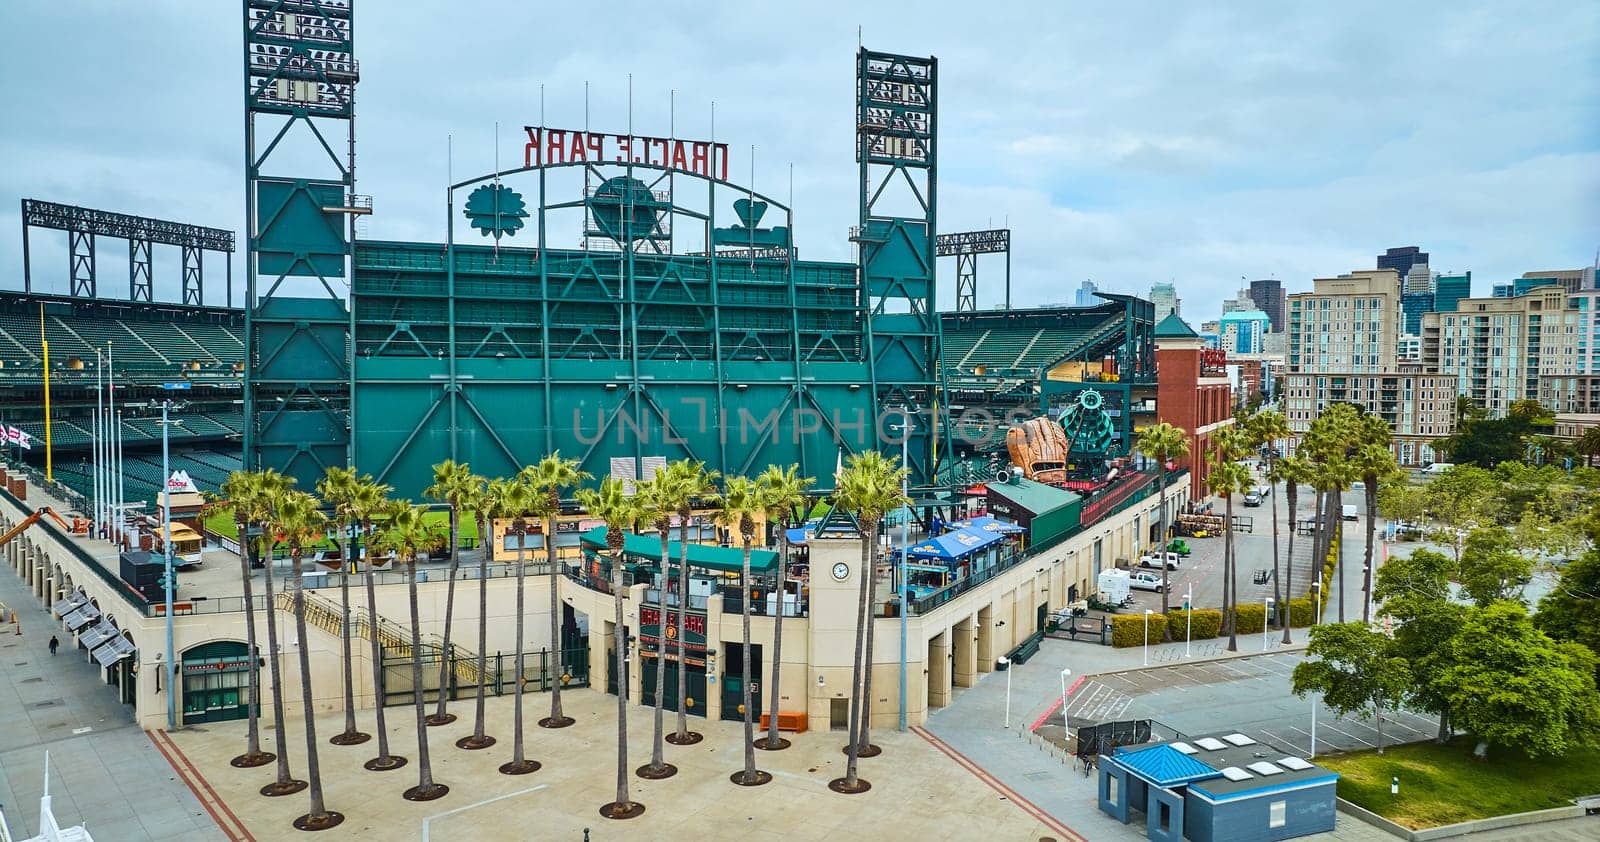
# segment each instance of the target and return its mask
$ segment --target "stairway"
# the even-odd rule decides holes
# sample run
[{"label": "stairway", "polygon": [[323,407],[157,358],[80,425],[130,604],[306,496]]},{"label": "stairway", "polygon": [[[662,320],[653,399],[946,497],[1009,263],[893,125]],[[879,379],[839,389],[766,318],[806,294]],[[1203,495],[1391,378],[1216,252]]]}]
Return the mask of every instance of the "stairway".
[{"label": "stairway", "polygon": [[[382,649],[387,655],[409,659],[412,655],[410,632],[379,614],[376,628],[369,622],[368,614],[364,608],[352,608],[351,630],[354,637],[371,642],[375,634]],[[335,601],[307,591],[305,595],[305,613],[308,626],[314,626],[337,638],[341,633],[341,606]],[[457,680],[474,685],[478,682],[477,654],[452,642],[451,648],[455,652],[454,667]],[[437,655],[444,646],[439,636],[429,634],[420,642],[423,655]],[[293,591],[276,593],[276,609],[293,614]]]}]

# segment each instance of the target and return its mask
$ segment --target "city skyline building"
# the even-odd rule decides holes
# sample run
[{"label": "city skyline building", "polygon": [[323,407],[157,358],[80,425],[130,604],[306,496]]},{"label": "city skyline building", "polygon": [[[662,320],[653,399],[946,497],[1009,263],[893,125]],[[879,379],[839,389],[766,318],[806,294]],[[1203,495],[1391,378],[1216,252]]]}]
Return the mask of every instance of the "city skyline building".
[{"label": "city skyline building", "polygon": [[1566,377],[1575,371],[1579,346],[1577,309],[1568,308],[1568,293],[1557,285],[1543,285],[1515,297],[1461,298],[1455,312],[1425,314],[1422,329],[1422,364],[1425,369],[1457,377],[1460,394],[1472,400],[1494,417],[1504,417],[1512,403],[1526,399],[1539,400],[1542,378]]},{"label": "city skyline building", "polygon": [[1429,263],[1429,254],[1421,251],[1418,246],[1388,248],[1384,254],[1377,255],[1375,265],[1377,269],[1393,269],[1401,279],[1406,278],[1413,265],[1420,263],[1425,265]]},{"label": "city skyline building", "polygon": [[1181,316],[1181,299],[1177,297],[1175,284],[1171,282],[1152,284],[1150,291],[1150,300],[1155,307],[1154,318],[1158,323],[1168,315],[1176,313]]},{"label": "city skyline building", "polygon": [[1104,301],[1098,297],[1098,286],[1091,280],[1084,280],[1075,294],[1074,307],[1090,307],[1099,305]]},{"label": "city skyline building", "polygon": [[1269,316],[1271,332],[1280,333],[1284,330],[1284,317],[1286,301],[1286,292],[1281,281],[1274,278],[1252,281],[1250,285],[1250,296],[1258,308]]}]

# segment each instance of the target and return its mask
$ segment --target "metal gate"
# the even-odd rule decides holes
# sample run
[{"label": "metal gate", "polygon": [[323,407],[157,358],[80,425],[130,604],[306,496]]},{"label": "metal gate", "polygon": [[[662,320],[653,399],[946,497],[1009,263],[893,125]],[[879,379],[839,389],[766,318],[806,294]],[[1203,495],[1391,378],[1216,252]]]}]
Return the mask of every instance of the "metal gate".
[{"label": "metal gate", "polygon": [[[562,656],[563,675],[554,675],[552,651],[547,649],[525,652],[523,675],[526,692],[549,691],[556,680],[561,680],[563,688],[589,686],[589,654],[586,637],[580,637],[574,647],[566,650]],[[409,657],[386,652],[383,663],[381,695],[385,706],[413,704],[413,660]],[[453,646],[445,691],[452,700],[476,696],[477,655],[460,655]],[[515,653],[497,652],[486,659],[484,677],[486,694],[499,696],[513,693],[517,676]],[[423,650],[422,655],[422,691],[425,701],[437,701],[440,689],[440,657],[437,650]]]}]

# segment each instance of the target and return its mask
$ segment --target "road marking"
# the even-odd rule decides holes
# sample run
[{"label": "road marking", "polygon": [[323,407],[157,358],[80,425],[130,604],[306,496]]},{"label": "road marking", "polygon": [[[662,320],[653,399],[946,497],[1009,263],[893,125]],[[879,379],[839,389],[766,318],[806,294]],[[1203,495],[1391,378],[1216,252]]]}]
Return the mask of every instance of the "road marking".
[{"label": "road marking", "polygon": [[1324,723],[1323,727],[1327,729],[1343,735],[1359,743],[1368,747],[1375,747],[1375,744],[1367,741],[1336,727],[1328,723]]},{"label": "road marking", "polygon": [[506,794],[426,817],[422,821],[422,842],[429,842],[430,836],[430,823],[435,819],[446,817],[517,796],[545,789],[549,786],[543,783],[534,787]]},{"label": "road marking", "polygon": [[[254,838],[245,826],[225,803],[164,730],[146,731],[148,737],[200,803],[230,842],[254,842]],[[223,818],[225,814],[231,822]]]}]

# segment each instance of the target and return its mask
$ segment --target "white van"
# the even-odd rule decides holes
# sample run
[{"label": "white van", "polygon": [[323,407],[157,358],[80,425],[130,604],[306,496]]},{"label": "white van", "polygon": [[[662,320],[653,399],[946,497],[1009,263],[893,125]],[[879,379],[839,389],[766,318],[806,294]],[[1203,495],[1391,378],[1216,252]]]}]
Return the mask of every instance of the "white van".
[{"label": "white van", "polygon": [[1342,519],[1348,521],[1354,521],[1358,519],[1357,505],[1349,504],[1342,505]]},{"label": "white van", "polygon": [[1423,474],[1429,476],[1437,476],[1447,472],[1456,466],[1452,463],[1447,463],[1435,462],[1424,469]]}]

